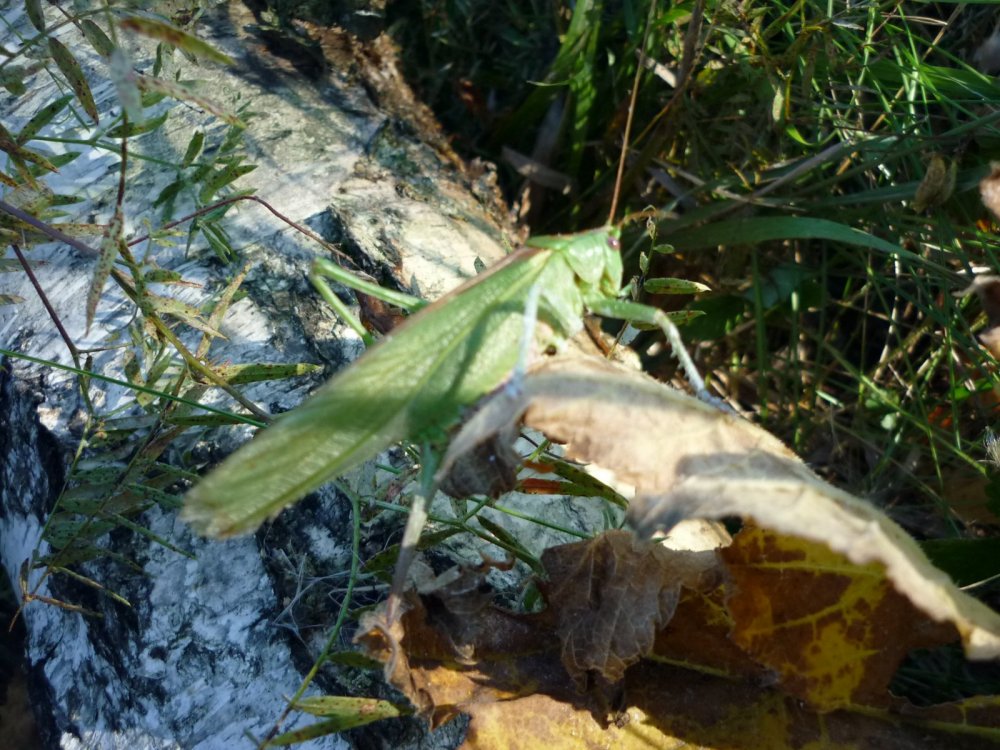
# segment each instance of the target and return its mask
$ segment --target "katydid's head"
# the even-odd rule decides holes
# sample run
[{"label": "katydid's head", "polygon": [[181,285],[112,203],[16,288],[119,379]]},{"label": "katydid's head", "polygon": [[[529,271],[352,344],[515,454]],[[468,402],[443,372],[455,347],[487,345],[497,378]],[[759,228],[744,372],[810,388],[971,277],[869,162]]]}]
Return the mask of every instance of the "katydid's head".
[{"label": "katydid's head", "polygon": [[604,255],[603,270],[603,276],[601,280],[601,292],[607,296],[614,297],[619,296],[623,274],[623,265],[621,255],[621,228],[617,226],[607,226],[605,242],[606,248]]},{"label": "katydid's head", "polygon": [[606,242],[609,249],[619,253],[621,246],[621,230],[620,226],[609,226],[605,228],[607,233]]}]

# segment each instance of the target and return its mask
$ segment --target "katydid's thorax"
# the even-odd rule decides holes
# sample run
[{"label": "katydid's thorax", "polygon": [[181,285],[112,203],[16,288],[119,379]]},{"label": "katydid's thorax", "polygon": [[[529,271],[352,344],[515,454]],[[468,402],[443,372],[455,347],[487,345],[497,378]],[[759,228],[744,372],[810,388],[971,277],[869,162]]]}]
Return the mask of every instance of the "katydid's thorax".
[{"label": "katydid's thorax", "polygon": [[614,298],[619,294],[623,272],[620,254],[620,231],[617,227],[607,226],[598,229],[576,234],[533,237],[528,240],[527,247],[550,251],[551,254],[538,281],[541,287],[540,312],[556,329],[557,337],[570,338],[581,329],[583,313],[589,299]]}]

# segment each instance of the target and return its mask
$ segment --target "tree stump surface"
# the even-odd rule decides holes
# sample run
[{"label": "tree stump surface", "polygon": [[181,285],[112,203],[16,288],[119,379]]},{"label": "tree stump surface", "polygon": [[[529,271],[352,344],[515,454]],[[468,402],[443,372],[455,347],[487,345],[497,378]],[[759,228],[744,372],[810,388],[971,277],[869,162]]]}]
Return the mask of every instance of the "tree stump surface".
[{"label": "tree stump surface", "polygon": [[[69,748],[250,748],[245,731],[262,737],[297,688],[332,621],[298,623],[284,608],[305,581],[302,568],[347,570],[350,559],[350,507],[326,489],[256,537],[219,542],[196,538],[174,514],[153,509],[140,520],[156,534],[198,557],[193,561],[125,529],[113,532],[107,544],[142,567],[140,573],[106,561],[86,564],[86,573],[131,602],[131,609],[61,577],[47,580],[38,595],[79,604],[104,615],[99,619],[35,601],[23,609],[32,695],[43,746]],[[475,273],[474,262],[494,263],[504,255],[501,205],[487,169],[474,174],[452,156],[397,72],[392,45],[383,37],[363,44],[331,29],[323,44],[337,59],[313,81],[266,47],[248,10],[234,3],[207,16],[196,31],[235,60],[235,66],[193,65],[174,55],[185,79],[198,78],[206,95],[228,107],[250,104],[244,144],[257,169],[235,183],[334,243],[379,280],[434,298]],[[272,414],[292,407],[329,374],[361,353],[362,343],[320,300],[306,278],[312,259],[327,252],[253,203],[243,202],[230,212],[224,223],[250,268],[243,300],[233,305],[211,354],[215,362],[313,362],[327,365],[325,376],[257,384],[244,392]],[[0,373],[0,555],[14,591],[64,479],[76,442],[81,404],[74,374],[7,358]],[[157,107],[171,111],[165,127],[131,139],[125,209],[126,239],[162,222],[151,201],[173,178],[171,170],[141,156],[178,164],[194,131],[217,132],[227,126],[190,104],[166,99]],[[69,334],[79,347],[98,346],[128,322],[135,309],[113,284],[107,283],[92,331],[85,335],[84,302],[95,261],[64,245],[52,243],[27,250],[41,285]],[[0,274],[0,293],[19,295],[25,302],[0,308],[0,346],[46,360],[72,364],[67,349],[24,273]],[[89,150],[46,182],[54,191],[86,197],[62,219],[105,223],[112,217],[120,156]],[[188,248],[183,226],[179,235],[150,249],[160,267],[177,270],[200,287],[170,288],[169,294],[197,306],[232,275],[203,243]],[[463,731],[457,724],[427,737],[416,721],[384,722],[344,738],[328,737],[302,744],[308,748],[456,746]],[[104,124],[121,108],[104,64],[70,27],[56,34],[83,62]],[[2,100],[2,122],[13,132],[61,92],[43,70],[28,79],[28,94]],[[228,429],[209,433],[196,449],[220,458],[250,434]],[[133,398],[127,389],[95,383],[98,402],[105,413]],[[118,350],[94,354],[93,370],[121,376]],[[136,67],[147,71],[153,59],[150,43],[126,41]],[[380,685],[348,685],[334,675],[321,688],[369,694]],[[10,10],[6,20],[26,37],[34,36],[22,11]],[[2,43],[15,50],[20,41],[9,33]],[[53,153],[75,146],[51,143]]]}]

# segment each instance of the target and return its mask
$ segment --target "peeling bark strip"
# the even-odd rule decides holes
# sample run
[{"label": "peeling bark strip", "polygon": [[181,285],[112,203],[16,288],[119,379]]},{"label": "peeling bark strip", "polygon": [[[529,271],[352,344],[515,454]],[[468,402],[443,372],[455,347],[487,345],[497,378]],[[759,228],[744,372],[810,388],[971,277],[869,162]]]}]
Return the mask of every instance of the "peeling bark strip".
[{"label": "peeling bark strip", "polygon": [[[171,513],[152,509],[139,520],[154,533],[198,557],[194,562],[131,531],[116,531],[106,544],[141,568],[141,574],[105,560],[84,565],[85,573],[132,603],[130,608],[57,578],[38,593],[81,603],[102,615],[99,619],[35,602],[24,610],[34,696],[46,747],[233,748],[249,746],[243,732],[265,733],[319,650],[331,618],[330,608],[302,611],[300,563],[320,578],[344,570],[350,549],[346,505],[326,490],[258,538],[211,544],[192,537]],[[168,61],[163,77],[172,80],[174,65],[209,98],[229,108],[248,102],[253,113],[244,136],[249,162],[263,167],[240,177],[233,187],[252,190],[284,214],[335,241],[373,275],[429,297],[439,296],[474,274],[477,258],[490,266],[502,257],[500,211],[493,193],[471,194],[471,180],[442,147],[443,139],[402,82],[388,40],[377,40],[351,65],[332,65],[319,81],[307,81],[252,32],[254,19],[241,5],[232,4],[203,19],[196,34],[235,61],[235,67],[191,66],[179,55]],[[246,299],[233,307],[209,355],[214,362],[320,362],[335,367],[355,357],[361,347],[355,336],[323,307],[304,279],[312,259],[321,249],[248,203],[231,210],[224,226],[250,265]],[[30,557],[76,441],[69,424],[79,399],[77,381],[65,372],[15,362],[0,375],[1,544],[3,569],[15,585],[22,562]],[[219,121],[193,104],[166,98],[145,113],[168,114],[165,126],[129,139],[131,158],[123,213],[125,241],[163,222],[152,202],[175,178],[164,165],[182,164],[193,133],[203,132],[206,144],[220,133]],[[63,245],[52,243],[28,249],[29,260],[72,339],[81,347],[99,347],[131,319],[133,307],[112,284],[105,284],[87,335],[86,301],[96,262]],[[107,78],[108,38],[97,15],[77,29],[62,26],[55,44],[61,68],[83,71],[68,104],[107,127],[121,107],[114,86]],[[0,291],[26,302],[0,307],[0,347],[65,364],[69,358],[42,305],[21,273],[0,274]],[[113,218],[119,158],[105,149],[60,165],[54,191],[88,198],[67,207],[65,220],[107,225]],[[161,268],[196,285],[165,287],[178,302],[197,308],[231,277],[201,240],[188,249],[183,236],[146,247]],[[7,98],[0,120],[12,134],[68,135],[61,114],[32,118],[65,95],[43,71],[25,78],[26,94]],[[417,723],[399,720],[357,730],[356,742],[375,747],[455,747],[461,739],[462,725],[453,724],[428,737]],[[243,392],[272,413],[294,407],[311,387],[295,379],[247,386]],[[247,436],[231,429],[208,434],[195,455],[219,457]],[[328,671],[320,688],[331,693],[376,693],[379,687]],[[135,400],[130,390],[93,381],[92,389],[105,413]],[[152,47],[120,29],[135,67],[152,69]],[[95,354],[93,369],[124,379],[119,349]],[[327,54],[359,55],[358,44],[329,30],[323,37]],[[13,10],[6,20],[30,39],[37,20]],[[349,748],[343,738],[327,737],[299,745],[305,748]],[[58,155],[43,143],[26,139],[26,148],[48,161]],[[360,70],[376,101],[343,70]],[[49,28],[55,25],[54,7],[44,3]],[[20,42],[9,34],[1,43],[14,50]],[[180,194],[174,216],[187,211]]]}]

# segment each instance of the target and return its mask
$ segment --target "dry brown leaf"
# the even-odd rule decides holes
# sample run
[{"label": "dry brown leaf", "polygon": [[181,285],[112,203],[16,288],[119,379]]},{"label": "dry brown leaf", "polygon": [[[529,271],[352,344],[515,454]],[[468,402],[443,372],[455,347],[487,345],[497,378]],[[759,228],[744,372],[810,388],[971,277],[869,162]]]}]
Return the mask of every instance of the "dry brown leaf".
[{"label": "dry brown leaf", "polygon": [[[885,708],[866,706],[820,714],[810,710],[802,700],[770,686],[769,671],[754,666],[725,636],[733,621],[725,611],[723,586],[707,594],[686,589],[672,621],[657,637],[653,662],[645,660],[626,669],[619,684],[596,683],[581,694],[562,668],[558,613],[553,605],[538,615],[515,615],[490,606],[462,619],[443,615],[437,602],[409,594],[408,607],[392,636],[403,645],[391,680],[436,726],[462,712],[472,718],[463,747],[480,750],[621,748],[625,750],[656,748],[786,750],[823,747],[892,750],[971,750],[1000,737],[1000,707],[994,699],[918,709],[898,701]],[[571,578],[580,576],[581,561],[600,556],[576,544],[559,553],[570,557]],[[360,639],[384,661],[390,657],[383,634],[374,628]],[[695,665],[700,659],[715,665],[697,671],[661,662],[673,658]],[[629,551],[611,556],[634,556]]]},{"label": "dry brown leaf", "polygon": [[550,581],[540,586],[556,621],[556,634],[561,644],[561,662],[579,690],[584,689],[592,672],[612,683],[619,681],[627,668],[651,652],[656,634],[672,619],[683,587],[699,590],[716,588],[721,580],[721,570],[716,552],[680,552],[642,541],[627,531],[609,531],[591,540],[549,548],[541,558]]},{"label": "dry brown leaf", "polygon": [[800,698],[820,712],[854,705],[887,706],[891,700],[887,688],[902,661],[912,649],[938,646],[957,640],[958,634],[950,624],[935,623],[919,611],[889,584],[881,564],[854,565],[824,545],[749,527],[736,536],[732,545],[721,552],[730,578],[726,606],[732,620],[731,641],[756,662],[772,670],[783,691]]},{"label": "dry brown leaf", "polygon": [[564,444],[568,458],[600,465],[637,490],[629,513],[634,526],[644,532],[669,528],[683,518],[719,518],[738,516],[774,531],[825,544],[857,565],[881,563],[895,588],[932,619],[955,624],[969,658],[986,659],[1000,657],[1000,615],[955,587],[945,573],[933,567],[914,540],[875,507],[820,480],[778,440],[746,420],[722,412],[639,374],[598,360],[556,359],[545,361],[527,377],[524,386],[528,406],[525,423]]},{"label": "dry brown leaf", "polygon": [[527,405],[525,423],[564,443],[567,457],[596,463],[636,489],[637,526],[669,527],[681,518],[740,516],[762,528],[747,527],[721,552],[673,552],[614,531],[594,540],[547,550],[542,557],[551,581],[540,586],[549,606],[540,614],[518,615],[484,604],[482,591],[469,586],[469,607],[458,589],[408,596],[409,608],[390,636],[370,626],[360,638],[375,655],[396,665],[392,680],[435,725],[460,713],[471,714],[468,748],[745,748],[975,748],[1000,739],[1000,701],[990,698],[919,710],[889,696],[887,686],[907,651],[962,638],[970,656],[996,656],[1000,639],[999,616],[954,587],[904,532],[870,505],[819,480],[776,439],[747,422],[718,411],[640,375],[597,362],[556,360],[546,362],[525,379],[523,403],[511,403],[510,394],[486,404],[460,442],[477,445]]},{"label": "dry brown leaf", "polygon": [[756,662],[728,637],[734,624],[726,604],[727,587],[721,586],[710,592],[700,592],[688,589],[684,591],[674,616],[668,625],[658,633],[651,654],[651,658],[705,673],[759,685],[775,685],[779,676]]},{"label": "dry brown leaf", "polygon": [[484,400],[481,408],[468,418],[452,439],[435,479],[441,490],[453,498],[466,498],[477,494],[495,498],[514,489],[517,484],[517,474],[523,459],[513,447],[520,433],[520,415],[516,393],[501,388],[494,396]]}]

